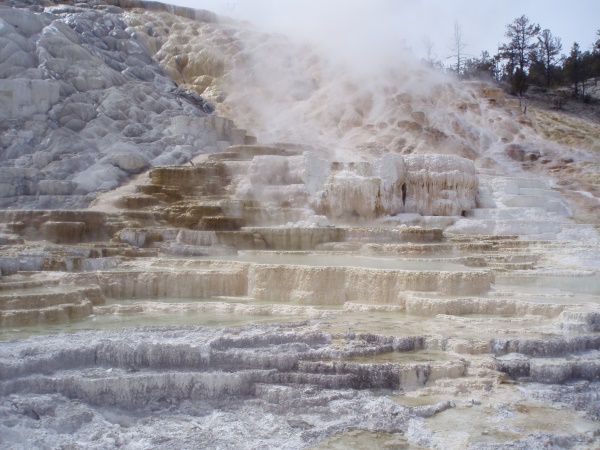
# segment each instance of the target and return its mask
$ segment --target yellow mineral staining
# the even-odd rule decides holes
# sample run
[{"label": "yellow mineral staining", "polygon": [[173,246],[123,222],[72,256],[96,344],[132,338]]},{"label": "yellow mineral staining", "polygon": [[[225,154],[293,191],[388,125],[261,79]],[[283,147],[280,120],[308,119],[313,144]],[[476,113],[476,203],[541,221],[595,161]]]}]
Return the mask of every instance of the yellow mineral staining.
[{"label": "yellow mineral staining", "polygon": [[554,111],[549,111],[532,108],[528,111],[534,121],[534,126],[537,132],[546,139],[565,145],[584,149],[596,152],[600,151],[600,125],[593,121],[563,113]]}]

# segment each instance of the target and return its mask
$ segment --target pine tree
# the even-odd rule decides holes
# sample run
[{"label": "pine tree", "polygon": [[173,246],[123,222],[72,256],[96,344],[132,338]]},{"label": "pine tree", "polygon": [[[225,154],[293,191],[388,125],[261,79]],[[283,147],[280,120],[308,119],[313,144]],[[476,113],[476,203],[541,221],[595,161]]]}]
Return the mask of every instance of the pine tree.
[{"label": "pine tree", "polygon": [[514,20],[513,23],[507,25],[507,29],[505,36],[510,39],[510,42],[501,46],[502,53],[504,58],[509,60],[511,66],[520,68],[521,76],[525,73],[531,59],[531,55],[537,47],[537,43],[531,41],[537,36],[540,31],[540,26],[536,24],[531,24],[528,18],[524,14],[522,16]]},{"label": "pine tree", "polygon": [[583,67],[582,60],[582,53],[579,45],[576,41],[572,47],[569,56],[565,61],[564,68],[567,74],[569,81],[574,84],[574,89],[573,93],[574,97],[579,97],[579,87],[582,80],[582,71]]},{"label": "pine tree", "polygon": [[[527,76],[524,71],[523,72],[518,66],[515,71],[511,85],[514,93],[519,95],[519,97],[523,97],[523,95],[528,88],[528,81]],[[521,100],[518,101],[521,102]]]},{"label": "pine tree", "polygon": [[600,76],[600,30],[598,30],[596,34],[598,38],[594,44],[593,51],[592,50],[593,61],[592,76],[596,77]]},{"label": "pine tree", "polygon": [[562,49],[561,39],[552,35],[549,29],[544,29],[538,37],[539,49],[539,59],[543,62],[544,66],[546,86],[550,87],[551,75],[554,65],[557,61],[557,57],[560,53]]},{"label": "pine tree", "polygon": [[495,78],[495,61],[489,54],[487,51],[482,51],[481,55],[478,59],[477,57],[466,59],[463,64],[463,76],[466,78]]}]

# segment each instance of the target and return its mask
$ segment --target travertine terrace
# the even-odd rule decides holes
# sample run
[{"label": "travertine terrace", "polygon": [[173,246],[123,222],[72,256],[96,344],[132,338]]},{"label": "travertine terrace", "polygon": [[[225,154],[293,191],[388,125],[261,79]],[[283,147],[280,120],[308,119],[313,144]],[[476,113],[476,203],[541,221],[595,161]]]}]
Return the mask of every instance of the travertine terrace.
[{"label": "travertine terrace", "polygon": [[[13,2],[0,9],[0,93],[3,159],[0,169],[0,344],[0,443],[2,447],[155,448],[434,448],[438,449],[567,448],[586,449],[600,447],[600,246],[593,218],[598,212],[598,194],[592,182],[600,159],[593,148],[565,147],[540,111],[525,117],[499,89],[480,83],[460,83],[423,67],[393,68],[380,78],[332,80],[342,73],[315,50],[209,13],[147,2],[114,0],[63,4]],[[289,80],[276,59],[288,51],[296,55]],[[268,69],[279,82],[259,83]]]}]

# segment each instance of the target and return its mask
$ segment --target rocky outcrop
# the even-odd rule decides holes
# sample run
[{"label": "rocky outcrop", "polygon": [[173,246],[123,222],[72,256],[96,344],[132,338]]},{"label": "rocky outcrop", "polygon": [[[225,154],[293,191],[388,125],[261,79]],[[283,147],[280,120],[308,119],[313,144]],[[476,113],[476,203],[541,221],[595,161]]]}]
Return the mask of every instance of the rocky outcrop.
[{"label": "rocky outcrop", "polygon": [[54,323],[83,318],[92,314],[93,306],[103,304],[105,299],[98,287],[90,286],[70,289],[58,289],[50,293],[22,294],[17,291],[11,294],[0,291],[0,326],[6,327],[24,325],[34,325],[40,323]]},{"label": "rocky outcrop", "polygon": [[325,184],[321,198],[323,210],[327,216],[335,219],[355,216],[373,219],[382,215],[392,216],[404,213],[416,213],[429,216],[456,216],[474,208],[478,182],[472,162],[463,158],[447,155],[412,155],[408,156],[388,155],[371,163],[352,163],[345,167],[338,167],[329,176]]},{"label": "rocky outcrop", "polygon": [[[391,399],[385,393],[400,392],[466,378],[473,369],[464,359],[417,363],[368,363],[343,360],[352,357],[417,353],[439,344],[423,336],[396,337],[377,334],[346,333],[336,336],[324,332],[303,330],[300,324],[213,330],[196,327],[148,327],[128,330],[120,333],[86,332],[73,335],[66,343],[62,336],[38,338],[6,343],[0,349],[0,423],[4,445],[22,445],[35,438],[38,443],[48,440],[47,430],[55,430],[51,437],[53,443],[88,442],[87,427],[94,427],[93,442],[107,440],[106,434],[112,427],[111,437],[126,445],[134,438],[155,442],[160,437],[159,447],[184,440],[202,446],[208,440],[224,445],[240,436],[242,422],[253,429],[244,447],[256,441],[294,449],[317,443],[348,428],[363,428],[375,433],[401,433],[413,444],[436,448],[446,441],[444,435],[425,428],[425,419],[453,409],[460,411],[467,406],[453,401],[440,401],[422,406],[405,406]],[[227,426],[219,437],[206,434],[222,413],[224,407],[227,412]],[[250,415],[258,422],[266,420],[281,431],[264,436],[255,422],[247,423]],[[562,443],[596,442],[594,437],[574,434],[562,437]],[[493,373],[479,366],[475,377],[484,380]],[[554,393],[533,387],[530,391],[539,398]],[[467,408],[476,408],[482,402],[471,397]],[[598,399],[588,396],[595,406],[587,405],[590,412],[597,408]],[[113,421],[128,424],[114,428]],[[193,427],[181,426],[181,418]],[[168,430],[176,430],[178,437],[172,436]],[[489,391],[494,384],[484,384]],[[548,439],[558,436],[549,432]],[[511,408],[505,404],[494,407]]]},{"label": "rocky outcrop", "polygon": [[374,270],[344,267],[315,267],[258,265],[249,267],[249,293],[252,297],[263,300],[289,299],[292,303],[309,304],[341,304],[368,298],[378,303],[389,304],[398,304],[403,293],[407,291],[438,291],[449,295],[464,294],[480,294],[488,291],[493,279],[493,275],[485,272],[421,272]]},{"label": "rocky outcrop", "polygon": [[248,170],[248,177],[238,181],[237,195],[243,198],[250,198],[264,202],[276,200],[278,193],[287,202],[297,207],[310,206],[333,221],[362,219],[371,220],[383,215],[392,216],[403,213],[416,213],[424,215],[457,215],[474,207],[478,181],[472,162],[458,157],[444,155],[414,156],[388,155],[372,162],[356,162],[345,164],[326,161],[310,152],[300,156],[255,156]]},{"label": "rocky outcrop", "polygon": [[393,216],[406,213],[415,213],[426,216],[458,216],[474,208],[478,185],[478,180],[473,163],[466,159],[449,155],[415,155],[405,156],[390,154],[370,162],[353,162],[345,164],[326,161],[310,151],[298,156],[264,155],[254,156],[246,172],[240,170],[241,164],[225,164],[230,170],[237,197],[263,202],[283,203],[298,208],[308,208],[334,222],[371,221],[382,216]]},{"label": "rocky outcrop", "polygon": [[[554,149],[541,146],[501,92],[477,82],[457,84],[427,68],[402,67],[354,76],[318,52],[204,11],[139,0],[101,0],[61,3],[9,0],[0,4],[0,207],[18,208],[0,213],[0,447],[246,448],[373,447],[483,448],[598,447],[600,317],[597,232],[567,219],[570,209],[555,185],[531,176],[498,177],[502,171],[548,163]],[[263,145],[237,125],[248,124],[273,141]],[[216,116],[204,97],[236,121]],[[80,210],[94,196],[94,205]]]},{"label": "rocky outcrop", "polygon": [[[121,9],[104,3],[82,3],[75,6],[57,6],[34,8],[0,8],[1,37],[0,76],[0,126],[2,133],[0,171],[10,174],[0,189],[0,206],[14,208],[23,206],[53,208],[83,207],[98,191],[116,187],[131,175],[154,165],[181,163],[200,153],[216,149],[217,141],[230,139],[229,135],[215,129],[207,116],[213,108],[196,94],[179,88],[153,60],[145,39],[129,27]],[[198,14],[195,19],[214,20],[214,16]]]}]

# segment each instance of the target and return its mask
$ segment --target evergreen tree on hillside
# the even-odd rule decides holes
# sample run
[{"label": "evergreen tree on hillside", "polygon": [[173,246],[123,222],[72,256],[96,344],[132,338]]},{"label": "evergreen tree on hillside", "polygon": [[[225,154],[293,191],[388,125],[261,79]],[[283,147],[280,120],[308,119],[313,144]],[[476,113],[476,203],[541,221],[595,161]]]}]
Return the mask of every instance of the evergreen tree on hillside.
[{"label": "evergreen tree on hillside", "polygon": [[573,85],[573,94],[576,99],[579,95],[579,90],[581,83],[584,78],[583,61],[583,56],[579,45],[576,41],[572,47],[569,56],[565,59],[564,70],[569,80]]},{"label": "evergreen tree on hillside", "polygon": [[513,92],[521,97],[525,93],[529,86],[527,74],[518,67],[515,70],[515,71],[511,85]]},{"label": "evergreen tree on hillside", "polygon": [[596,34],[598,38],[595,43],[592,51],[593,61],[592,76],[596,77],[600,77],[600,31],[599,29],[596,33]]},{"label": "evergreen tree on hillside", "polygon": [[478,59],[477,57],[466,59],[463,65],[463,76],[466,78],[487,78],[491,79],[495,78],[496,72],[495,74],[496,67],[494,58],[490,56],[487,51],[482,51],[481,55]]},{"label": "evergreen tree on hillside", "polygon": [[538,46],[537,42],[532,42],[540,31],[540,26],[536,24],[531,24],[529,19],[524,15],[515,19],[512,23],[507,25],[507,29],[505,36],[511,40],[500,47],[505,58],[511,60],[515,66],[519,68],[522,74],[526,73],[532,54]]},{"label": "evergreen tree on hillside", "polygon": [[[541,52],[537,52],[532,58],[530,62],[529,69],[528,77],[531,84],[539,86],[548,86],[547,77],[546,65]],[[556,70],[552,70],[552,75],[556,75]]]},{"label": "evergreen tree on hillside", "polygon": [[582,52],[581,59],[582,66],[580,75],[581,77],[581,95],[584,103],[588,103],[592,101],[592,97],[588,94],[588,88],[591,82],[594,75],[596,59],[594,54],[590,50]]},{"label": "evergreen tree on hillside", "polygon": [[555,69],[555,64],[562,49],[561,39],[552,35],[549,29],[544,29],[538,37],[538,60],[542,63],[545,74],[545,83],[548,88],[551,83],[552,74]]}]

